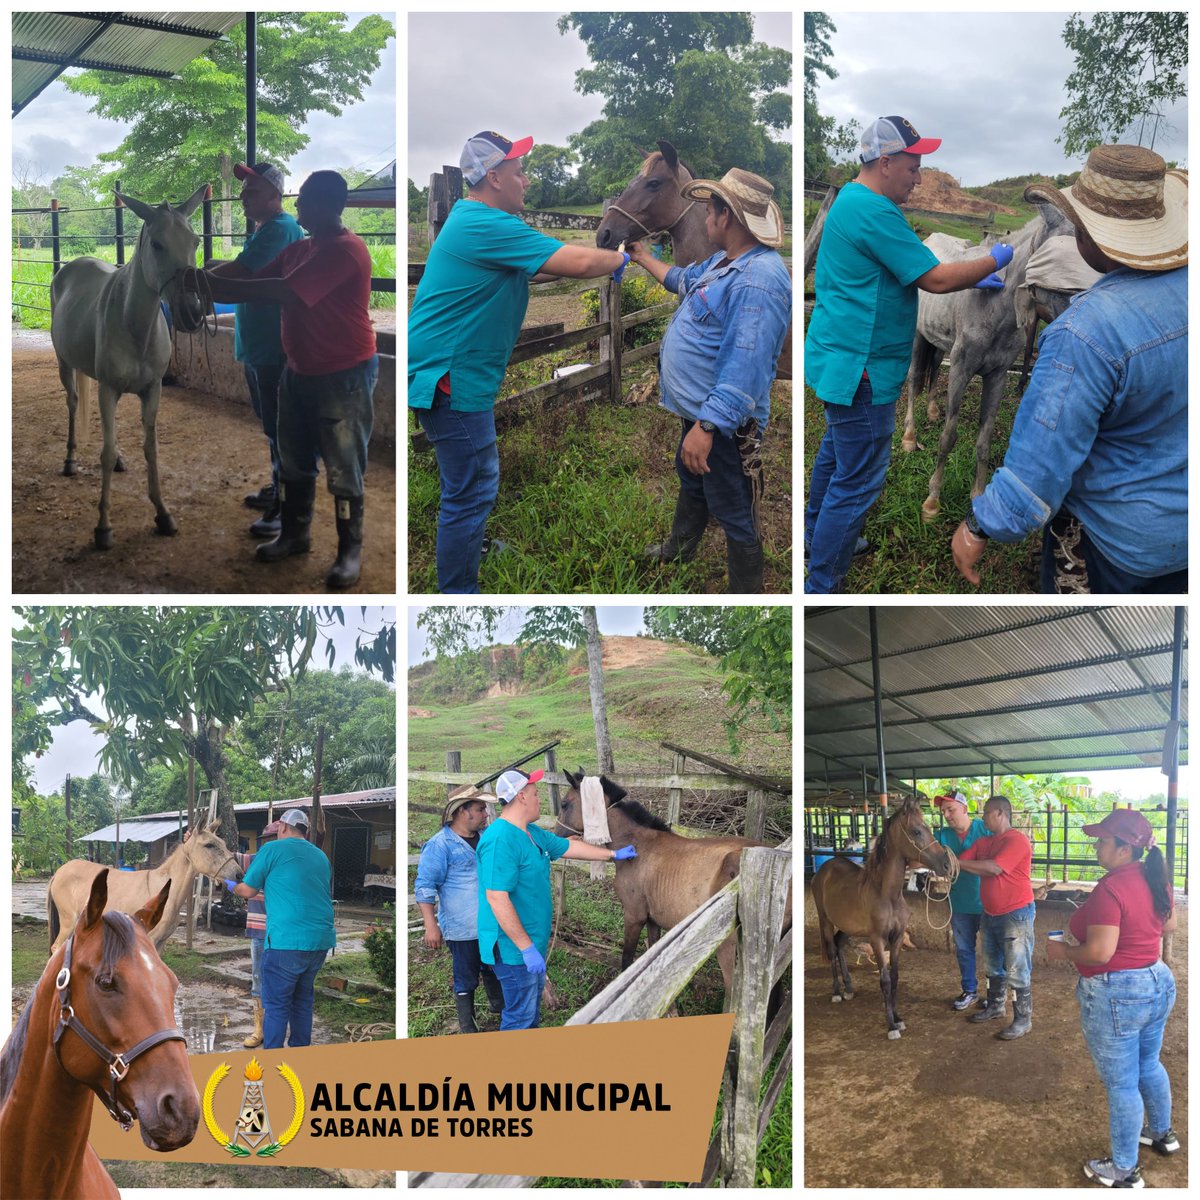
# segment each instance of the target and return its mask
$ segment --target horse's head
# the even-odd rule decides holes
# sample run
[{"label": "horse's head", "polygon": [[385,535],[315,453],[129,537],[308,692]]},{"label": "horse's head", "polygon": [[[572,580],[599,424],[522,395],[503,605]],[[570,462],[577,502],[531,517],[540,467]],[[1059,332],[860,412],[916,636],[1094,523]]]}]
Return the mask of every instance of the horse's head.
[{"label": "horse's head", "polygon": [[[557,836],[564,837],[581,834],[583,829],[583,818],[582,805],[579,790],[585,775],[581,766],[577,774],[573,774],[567,770],[563,772],[570,784],[568,791],[560,798],[558,818],[553,831]],[[602,774],[600,779],[606,802],[609,807],[627,797],[628,792]]]},{"label": "horse's head", "polygon": [[197,292],[180,288],[180,271],[194,267],[199,239],[190,226],[190,218],[204,197],[208,185],[201,185],[193,195],[179,207],[173,207],[166,201],[157,206],[118,193],[118,199],[144,222],[137,246],[138,265],[144,282],[169,304],[181,329],[189,333],[200,327],[206,307]]},{"label": "horse's head", "polygon": [[170,882],[133,917],[118,911],[106,912],[108,871],[102,871],[93,882],[88,904],[76,923],[70,943],[70,969],[59,973],[55,983],[62,996],[64,988],[76,1022],[111,1053],[126,1056],[143,1041],[163,1032],[169,1036],[128,1058],[124,1076],[113,1087],[113,1076],[100,1054],[81,1037],[74,1023],[61,1034],[57,1049],[63,1069],[75,1079],[112,1098],[137,1120],[143,1142],[154,1151],[171,1151],[191,1142],[200,1118],[200,1100],[188,1064],[186,1044],[175,1027],[174,1002],[179,980],[161,959],[147,931],[159,922],[169,898]]},{"label": "horse's head", "polygon": [[648,233],[669,229],[691,205],[679,195],[681,187],[693,178],[688,168],[680,162],[674,146],[666,141],[658,141],[658,152],[643,152],[643,166],[604,217],[596,232],[596,243],[599,248],[614,249],[622,242],[644,238]]},{"label": "horse's head", "polygon": [[940,875],[946,874],[950,867],[949,855],[946,849],[937,842],[925,820],[923,811],[916,800],[908,797],[888,823],[888,840],[896,839],[901,851],[910,862],[919,862]]},{"label": "horse's head", "polygon": [[231,877],[240,880],[243,873],[238,866],[235,858],[219,835],[220,819],[207,826],[202,823],[194,830],[183,844],[185,855],[198,873],[216,880]]}]

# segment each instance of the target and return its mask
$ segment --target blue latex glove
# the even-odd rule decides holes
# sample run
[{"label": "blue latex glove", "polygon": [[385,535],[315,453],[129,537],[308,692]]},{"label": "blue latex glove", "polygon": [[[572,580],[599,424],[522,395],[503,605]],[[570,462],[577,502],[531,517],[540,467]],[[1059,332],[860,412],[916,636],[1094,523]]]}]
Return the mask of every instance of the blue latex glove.
[{"label": "blue latex glove", "polygon": [[992,273],[972,286],[976,288],[981,289],[1003,289],[1004,283],[996,273]]},{"label": "blue latex glove", "polygon": [[628,253],[622,252],[624,261],[621,266],[612,272],[612,279],[617,282],[621,282],[624,271],[631,260]]},{"label": "blue latex glove", "polygon": [[236,886],[236,881],[230,879],[222,880],[227,891],[232,892]]},{"label": "blue latex glove", "polygon": [[530,946],[521,951],[528,972],[532,974],[546,974],[546,962],[535,945],[531,944]]},{"label": "blue latex glove", "polygon": [[1011,245],[1004,243],[999,243],[989,248],[988,253],[995,259],[997,266],[997,271],[1004,269],[1011,261],[1013,257],[1013,249]]},{"label": "blue latex glove", "polygon": [[615,861],[622,861],[637,857],[636,847],[629,845],[620,848],[615,851],[614,858]]}]

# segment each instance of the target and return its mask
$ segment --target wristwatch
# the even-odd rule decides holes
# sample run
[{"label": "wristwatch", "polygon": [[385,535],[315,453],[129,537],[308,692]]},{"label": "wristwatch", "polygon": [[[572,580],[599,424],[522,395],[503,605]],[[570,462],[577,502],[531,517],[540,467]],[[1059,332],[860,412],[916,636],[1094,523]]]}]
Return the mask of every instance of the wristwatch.
[{"label": "wristwatch", "polygon": [[968,508],[968,512],[965,519],[965,523],[970,533],[980,539],[987,540],[989,536],[980,526],[974,513],[973,506]]},{"label": "wristwatch", "polygon": [[702,431],[710,434],[714,434],[717,432],[717,428],[713,422],[705,420],[699,420],[698,423]]}]

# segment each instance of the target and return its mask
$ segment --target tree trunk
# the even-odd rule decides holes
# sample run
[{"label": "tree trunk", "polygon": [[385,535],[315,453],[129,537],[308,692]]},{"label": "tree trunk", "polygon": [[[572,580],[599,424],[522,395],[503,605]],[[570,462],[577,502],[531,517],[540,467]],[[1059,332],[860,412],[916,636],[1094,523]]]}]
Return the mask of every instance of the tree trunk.
[{"label": "tree trunk", "polygon": [[581,615],[587,634],[587,650],[589,689],[596,737],[597,757],[600,773],[612,775],[615,771],[607,722],[602,671],[602,649],[595,606],[583,606]]},{"label": "tree trunk", "polygon": [[196,736],[195,753],[196,761],[204,772],[209,786],[217,791],[218,797],[217,815],[220,822],[220,835],[228,847],[236,852],[238,845],[238,834],[232,799],[226,778],[226,757],[223,744],[225,729],[210,718],[203,718]]}]

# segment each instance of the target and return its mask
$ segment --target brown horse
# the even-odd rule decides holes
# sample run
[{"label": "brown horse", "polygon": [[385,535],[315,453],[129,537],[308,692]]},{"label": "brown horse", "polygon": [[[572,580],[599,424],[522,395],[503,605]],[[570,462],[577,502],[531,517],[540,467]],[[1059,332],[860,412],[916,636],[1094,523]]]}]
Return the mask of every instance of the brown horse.
[{"label": "brown horse", "polygon": [[119,1192],[88,1140],[96,1095],[126,1131],[136,1118],[144,1144],[154,1150],[167,1153],[191,1142],[200,1118],[200,1100],[188,1063],[184,1034],[175,1027],[174,1002],[178,981],[157,953],[147,933],[161,918],[171,886],[169,882],[135,916],[105,911],[109,873],[106,869],[94,879],[86,906],[63,948],[53,954],[0,1056],[0,1140],[4,1149],[0,1174],[0,1193],[6,1200],[119,1198]]},{"label": "brown horse", "polygon": [[812,887],[823,953],[831,960],[833,979],[833,1003],[854,996],[844,948],[850,936],[867,937],[877,966],[890,1039],[899,1039],[906,1025],[896,1012],[899,968],[899,951],[910,913],[902,895],[907,861],[914,858],[943,876],[950,867],[948,852],[935,841],[917,802],[909,796],[890,817],[863,866],[838,856],[823,864],[814,877]]},{"label": "brown horse", "polygon": [[[605,797],[612,846],[634,845],[638,857],[616,863],[615,890],[624,912],[624,938],[620,969],[625,970],[634,959],[643,927],[646,931],[648,947],[656,943],[662,931],[675,926],[738,874],[742,850],[765,844],[740,837],[685,838],[672,832],[669,826],[636,802],[628,799],[626,790],[604,776],[599,776]],[[581,836],[584,828],[579,788],[584,777],[582,769],[577,776],[564,771],[572,786],[563,799],[554,832],[562,837]],[[716,952],[728,996],[732,980],[735,952],[735,936],[731,934]],[[784,929],[791,927],[791,897],[789,892]]]},{"label": "brown horse", "polygon": [[[229,877],[241,880],[242,872],[232,854],[216,833],[220,824],[219,820],[206,827],[202,824],[157,867],[149,871],[113,872],[109,882],[108,910],[135,913],[168,881],[176,900],[162,915],[161,920],[151,932],[156,949],[160,950],[178,924],[180,907],[191,893],[196,877],[201,874],[214,879]],[[51,879],[47,896],[47,909],[52,953],[64,942],[87,901],[96,876],[108,869],[105,865],[75,858],[64,864]]]}]

